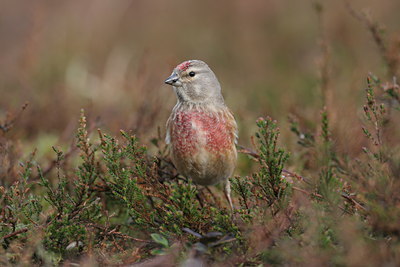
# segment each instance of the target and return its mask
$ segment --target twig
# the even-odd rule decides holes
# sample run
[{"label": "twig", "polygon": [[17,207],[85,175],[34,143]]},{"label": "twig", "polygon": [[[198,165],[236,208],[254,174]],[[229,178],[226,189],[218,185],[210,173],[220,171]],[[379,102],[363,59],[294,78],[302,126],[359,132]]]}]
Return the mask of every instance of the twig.
[{"label": "twig", "polygon": [[24,233],[28,231],[28,228],[25,228],[21,229],[12,233],[8,234],[1,238],[4,240],[5,240],[14,236],[18,235],[22,233]]},{"label": "twig", "polygon": [[323,196],[317,193],[311,193],[303,189],[296,187],[293,186],[292,188],[297,191],[301,192],[310,196],[310,195],[313,196],[317,197],[322,199],[323,197]]},{"label": "twig", "polygon": [[96,228],[103,231],[105,235],[116,235],[123,238],[128,239],[130,239],[138,242],[151,243],[152,241],[145,240],[132,237],[125,234],[123,234],[120,232],[116,232],[116,228],[113,229],[109,231],[107,228],[91,223],[90,222],[87,226]]},{"label": "twig", "polygon": [[[238,152],[241,153],[248,155],[255,159],[257,161],[259,160],[260,156],[258,153],[251,149],[240,145],[237,145],[239,149]],[[294,177],[299,180],[302,181],[306,182],[307,184],[311,184],[308,179],[302,176],[290,171],[286,169],[283,169],[282,172],[283,172],[290,175],[290,176]]]},{"label": "twig", "polygon": [[365,211],[367,211],[367,210],[364,206],[359,203],[354,199],[350,196],[346,195],[348,194],[342,193],[341,196],[347,200],[351,202],[357,207]]},{"label": "twig", "polygon": [[308,184],[311,184],[311,182],[309,181],[310,180],[302,176],[292,172],[286,169],[283,169],[282,172],[286,173],[293,177],[294,177],[300,181],[302,181]]},{"label": "twig", "polygon": [[[362,205],[351,197],[344,193],[342,193],[341,196],[345,199],[352,203],[357,207],[360,209],[364,210],[362,211],[367,211],[367,209]],[[292,188],[297,191],[301,192],[309,196],[314,196],[323,199],[323,196],[317,193],[311,193],[303,189],[293,186]]]},{"label": "twig", "polygon": [[[49,174],[57,165],[58,161],[59,160],[56,159],[52,160],[45,170],[42,171],[41,176],[42,174],[44,178],[47,174]],[[74,142],[70,147],[69,151],[63,155],[63,160],[65,160],[71,156],[77,149],[77,146],[74,145]],[[38,180],[40,174],[39,174],[32,179],[33,180]]]},{"label": "twig", "polygon": [[238,152],[241,153],[248,155],[255,159],[257,161],[258,161],[260,157],[258,153],[249,148],[243,147],[245,146],[237,145],[238,149],[239,148]]},{"label": "twig", "polygon": [[0,124],[0,130],[1,130],[5,133],[9,131],[25,109],[26,109],[28,105],[28,101],[21,106],[20,110],[12,119],[8,120],[6,120],[4,124]]},{"label": "twig", "polygon": [[208,186],[204,186],[204,187],[208,192],[210,194],[214,201],[214,203],[217,203],[217,199],[213,192],[211,190]]},{"label": "twig", "polygon": [[[68,151],[63,155],[63,161],[64,161],[70,157],[74,152],[78,150],[78,148],[74,140],[73,140]],[[46,168],[46,169],[42,171],[42,174],[44,178],[47,174],[49,174],[57,165],[59,160],[55,159],[53,160],[52,160]],[[95,121],[88,130],[88,135],[90,135],[94,130],[95,127],[96,129],[98,122],[99,121]],[[41,177],[38,176],[41,174],[39,174],[32,179],[33,180],[37,180]]]},{"label": "twig", "polygon": [[354,9],[347,0],[345,0],[345,3],[346,7],[351,15],[363,24],[365,25],[372,35],[373,39],[378,47],[378,48],[383,59],[388,67],[389,71],[389,75],[392,77],[396,75],[395,62],[390,58],[388,54],[389,54],[384,40],[381,33],[381,29],[378,24],[373,22],[369,16],[364,12],[359,12]]}]

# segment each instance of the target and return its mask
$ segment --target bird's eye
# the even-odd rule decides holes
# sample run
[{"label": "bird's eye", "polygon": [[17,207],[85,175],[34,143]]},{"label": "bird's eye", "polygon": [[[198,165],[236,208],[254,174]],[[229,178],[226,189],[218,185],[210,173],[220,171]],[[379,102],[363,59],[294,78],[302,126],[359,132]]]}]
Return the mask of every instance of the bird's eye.
[{"label": "bird's eye", "polygon": [[196,76],[195,75],[195,72],[191,71],[190,73],[189,71],[189,76],[192,77]]}]

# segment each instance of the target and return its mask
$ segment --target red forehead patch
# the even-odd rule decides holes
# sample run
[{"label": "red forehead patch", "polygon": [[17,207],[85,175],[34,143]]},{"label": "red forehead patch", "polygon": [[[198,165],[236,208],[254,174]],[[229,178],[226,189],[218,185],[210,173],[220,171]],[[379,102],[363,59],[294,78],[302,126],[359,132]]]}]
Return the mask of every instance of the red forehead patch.
[{"label": "red forehead patch", "polygon": [[180,64],[175,68],[177,68],[182,71],[183,71],[187,70],[190,66],[191,62],[190,61],[186,61]]}]

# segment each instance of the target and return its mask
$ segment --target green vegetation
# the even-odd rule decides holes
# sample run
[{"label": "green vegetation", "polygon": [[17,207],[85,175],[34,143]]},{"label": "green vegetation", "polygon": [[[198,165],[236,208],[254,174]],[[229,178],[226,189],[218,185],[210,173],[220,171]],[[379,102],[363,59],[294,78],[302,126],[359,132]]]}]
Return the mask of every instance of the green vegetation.
[{"label": "green vegetation", "polygon": [[[157,69],[147,70],[145,59],[139,65],[137,75],[129,79],[134,85],[119,79],[129,64],[122,50],[113,50],[103,76],[97,68],[103,64],[96,56],[104,52],[103,42],[96,42],[86,61],[80,58],[67,64],[68,57],[80,55],[86,44],[73,42],[59,51],[48,51],[45,57],[35,57],[35,38],[46,38],[36,34],[27,44],[23,70],[14,79],[1,77],[0,91],[20,83],[42,89],[26,95],[32,104],[24,104],[20,111],[15,111],[13,98],[23,101],[26,94],[11,92],[0,99],[0,266],[43,266],[80,264],[86,266],[130,265],[136,263],[170,266],[204,263],[216,266],[305,265],[318,266],[395,266],[400,264],[400,89],[396,79],[400,76],[400,47],[397,38],[390,39],[370,17],[346,4],[342,6],[357,26],[363,25],[373,37],[369,43],[376,53],[365,53],[362,58],[376,75],[359,70],[352,80],[347,76],[339,76],[338,65],[346,72],[356,68],[348,57],[347,44],[359,37],[343,34],[343,40],[332,42],[324,23],[329,14],[332,3],[316,1],[308,12],[317,15],[314,23],[319,22],[319,44],[309,50],[317,51],[319,78],[307,73],[308,47],[299,35],[275,14],[286,14],[279,4],[268,6],[269,17],[262,14],[248,15],[247,11],[267,10],[264,5],[238,8],[235,20],[226,12],[235,10],[231,4],[216,4],[220,11],[206,10],[224,17],[209,18],[223,24],[219,32],[230,49],[208,48],[222,83],[228,104],[237,116],[240,127],[239,161],[235,176],[231,177],[232,193],[235,210],[231,210],[219,186],[205,188],[178,174],[171,161],[163,136],[165,119],[161,114],[172,106],[164,106],[164,92],[153,90],[161,62],[157,59]],[[238,33],[236,44],[223,34],[235,32],[235,22],[248,29],[245,37],[269,44],[276,55],[259,48],[256,57]],[[274,33],[270,25],[279,20],[275,27],[287,38],[284,43],[266,39],[262,32]],[[40,23],[41,15],[58,11],[38,5],[34,23]],[[240,61],[243,75],[229,75],[217,68],[232,69]],[[264,73],[269,71],[262,60],[273,61],[273,72],[264,80]],[[126,28],[109,18],[110,29],[121,29],[121,37]],[[200,8],[192,15],[200,33],[204,30],[196,20],[202,12]],[[140,23],[131,26],[147,29],[148,36],[152,36],[152,27]],[[241,52],[229,61],[230,51],[239,48]],[[124,12],[127,7],[115,4],[115,11]],[[247,76],[243,73],[249,73],[245,89],[239,82]],[[369,45],[357,47],[363,52],[370,51]],[[261,114],[270,114],[277,121],[267,117],[256,119]],[[249,94],[246,100],[235,86]],[[343,19],[341,12],[339,19],[329,18],[340,24]],[[86,97],[95,103],[81,104]],[[308,19],[295,21],[301,27]],[[225,82],[232,86],[232,91],[226,90]],[[79,115],[78,103],[85,107]],[[79,11],[75,4],[71,4],[71,10]],[[144,5],[135,7],[142,11],[147,9]],[[376,67],[379,55],[383,64]],[[163,48],[154,48],[158,54]],[[282,88],[272,89],[282,83]]]},{"label": "green vegetation", "polygon": [[[153,255],[163,256],[170,255],[176,246],[180,252],[173,261],[179,261],[189,255],[194,259],[220,262],[229,261],[245,264],[260,264],[305,263],[307,259],[301,255],[311,249],[329,258],[333,264],[345,264],[348,242],[359,242],[362,249],[368,250],[382,243],[386,244],[388,251],[394,253],[386,259],[390,262],[398,257],[396,251],[400,248],[398,219],[400,215],[397,196],[399,183],[396,179],[398,163],[388,156],[396,153],[398,147],[388,148],[381,135],[386,124],[390,123],[384,104],[378,104],[374,91],[381,83],[370,75],[367,80],[365,116],[372,129],[366,125],[363,131],[371,142],[374,151],[364,148],[366,158],[353,162],[343,163],[346,158],[335,153],[330,131],[327,109],[321,112],[321,133],[318,139],[311,138],[307,146],[302,139],[299,143],[313,154],[317,176],[311,179],[294,174],[284,169],[289,156],[278,144],[279,130],[275,121],[269,118],[257,120],[257,152],[248,153],[261,165],[256,172],[249,176],[232,178],[232,184],[238,206],[233,212],[226,208],[218,195],[197,187],[189,180],[177,176],[167,158],[151,157],[135,137],[121,130],[121,138],[112,137],[99,131],[99,138],[91,142],[84,113],[82,112],[75,145],[79,150],[80,159],[72,172],[64,166],[66,155],[55,147],[54,169],[55,179],[48,178],[34,160],[34,153],[20,167],[21,171],[16,181],[6,187],[1,187],[2,220],[0,227],[2,235],[3,264],[25,262],[58,264],[88,254],[104,264],[124,262],[121,258],[127,250],[140,249],[137,260],[149,258]],[[347,240],[347,236],[343,234],[343,223],[347,223],[358,240]],[[292,129],[298,136],[302,135],[297,125],[293,124]],[[111,259],[101,259],[103,253],[113,253]],[[21,251],[29,251],[29,257],[23,259]],[[397,113],[398,103],[391,108]],[[297,251],[298,255],[291,255],[292,251]],[[112,252],[116,246],[119,252]]]}]

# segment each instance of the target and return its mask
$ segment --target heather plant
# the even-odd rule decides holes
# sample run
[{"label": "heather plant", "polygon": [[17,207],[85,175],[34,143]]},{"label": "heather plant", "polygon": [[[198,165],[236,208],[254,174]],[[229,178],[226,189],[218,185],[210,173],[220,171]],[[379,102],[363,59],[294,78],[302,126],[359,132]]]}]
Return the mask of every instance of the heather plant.
[{"label": "heather plant", "polygon": [[287,202],[287,196],[290,192],[289,183],[282,178],[282,172],[286,161],[288,160],[289,156],[282,148],[279,148],[277,143],[279,135],[279,130],[277,127],[277,123],[270,118],[262,118],[257,121],[259,131],[255,134],[258,141],[258,151],[257,159],[260,165],[260,170],[251,176],[244,179],[240,177],[235,177],[233,181],[233,189],[238,194],[240,206],[248,214],[263,210],[269,210],[272,214],[276,214]]},{"label": "heather plant", "polygon": [[[234,209],[230,209],[220,187],[203,187],[180,175],[171,162],[169,151],[164,141],[164,125],[170,93],[157,87],[168,68],[160,62],[177,60],[160,58],[161,54],[180,54],[166,43],[161,53],[156,46],[135,65],[127,61],[131,54],[119,47],[108,54],[106,48],[115,44],[137,48],[134,43],[120,43],[120,33],[127,33],[124,24],[135,16],[126,16],[126,20],[92,20],[112,32],[110,42],[99,27],[91,24],[89,39],[79,43],[67,33],[68,41],[59,51],[50,45],[54,36],[47,29],[66,30],[55,21],[40,27],[59,6],[44,7],[36,3],[32,19],[33,27],[22,34],[15,27],[1,47],[13,44],[17,53],[5,53],[1,48],[1,89],[6,88],[0,98],[0,266],[44,266],[63,265],[106,266],[142,264],[149,266],[205,265],[228,266],[294,265],[299,266],[398,266],[400,262],[400,134],[399,39],[396,32],[392,34],[372,19],[372,13],[360,12],[345,1],[349,16],[337,7],[339,2],[314,1],[318,23],[298,9],[284,9],[284,2],[268,7],[268,17],[264,13],[261,2],[254,7],[225,3],[214,3],[222,9],[207,9],[210,14],[208,23],[218,22],[222,29],[214,28],[215,33],[234,32],[235,39],[221,38],[214,43],[221,53],[207,59],[221,75],[227,102],[234,112],[239,126],[239,158],[234,177],[230,177]],[[190,30],[191,38],[181,38],[197,42],[197,34],[178,17],[175,31]],[[251,40],[268,41],[268,49],[248,49],[242,46]],[[149,16],[141,17],[143,23],[129,23],[129,30],[140,27],[140,32],[153,33],[144,22]],[[32,102],[13,112],[7,112],[21,96]],[[318,45],[303,28],[309,19],[318,36]],[[371,35],[373,43],[365,42],[362,32],[348,33],[360,28],[359,21]],[[72,21],[76,21],[81,5],[68,3],[74,17],[62,12]],[[309,72],[315,54],[319,76]],[[115,2],[112,6],[130,14],[130,9]],[[133,5],[136,11],[150,10],[147,5]],[[75,123],[80,106],[85,106],[86,113],[81,112],[77,127]],[[160,10],[163,14],[172,7],[176,11],[178,7],[166,4]],[[21,55],[17,68],[12,68],[15,54]],[[84,49],[91,39],[95,40],[95,49]],[[253,121],[260,114],[270,114],[276,121],[268,117]],[[383,1],[373,8],[385,13]],[[274,38],[284,29],[286,39]],[[294,32],[301,32],[301,43],[293,36]],[[174,44],[177,48],[187,47],[187,43]],[[193,13],[193,26],[196,26],[196,9]],[[236,23],[247,31],[236,31]],[[301,31],[291,31],[294,26],[303,27]],[[390,29],[399,24],[391,19]],[[11,18],[4,11],[4,22]],[[26,21],[24,16],[15,16],[20,21]],[[295,26],[289,22],[300,17]],[[244,90],[249,98],[242,99]],[[284,118],[290,113],[289,124]],[[174,16],[167,16],[169,21],[174,21]],[[377,56],[371,52],[377,47]],[[135,43],[141,36],[135,35]]]},{"label": "heather plant", "polygon": [[[364,109],[366,124],[363,128],[364,133],[371,143],[370,148],[363,147],[363,150],[369,160],[367,164],[363,163],[359,163],[359,169],[363,174],[364,179],[362,181],[365,187],[363,194],[367,204],[369,213],[368,219],[371,220],[373,226],[379,234],[385,236],[398,235],[398,219],[400,214],[397,208],[399,203],[397,196],[400,184],[396,176],[399,174],[398,169],[399,164],[398,159],[398,149],[397,145],[388,148],[385,131],[387,131],[391,122],[388,116],[388,110],[384,103],[379,103],[376,97],[375,92],[380,83],[379,79],[372,75],[367,76],[366,101]],[[398,112],[395,106],[391,106],[393,112]]]},{"label": "heather plant", "polygon": [[2,240],[6,249],[9,245],[11,240],[19,234],[23,234],[29,230],[33,230],[36,225],[40,222],[40,214],[42,210],[42,206],[39,198],[32,193],[33,184],[29,181],[34,163],[33,159],[34,157],[34,153],[32,153],[28,160],[24,163],[21,166],[22,171],[18,180],[8,187],[0,186],[1,216],[0,231],[2,236]]},{"label": "heather plant", "polygon": [[[141,144],[137,137],[121,130],[121,137],[114,137],[99,130],[99,139],[93,138],[88,130],[85,114],[81,114],[76,137],[79,159],[74,172],[66,170],[67,157],[74,157],[53,147],[56,157],[53,170],[47,170],[45,174],[34,160],[35,152],[21,167],[21,176],[11,185],[1,187],[1,199],[3,206],[1,218],[2,247],[5,256],[0,259],[6,264],[17,261],[54,264],[73,260],[90,252],[100,262],[107,264],[125,261],[117,255],[136,248],[135,262],[152,257],[171,257],[172,262],[183,261],[235,261],[245,264],[288,264],[296,262],[305,263],[307,251],[316,251],[335,264],[343,264],[348,256],[343,249],[349,242],[341,232],[343,224],[337,222],[348,221],[350,226],[365,229],[355,232],[363,249],[368,250],[373,246],[398,235],[397,182],[394,178],[397,168],[393,157],[397,155],[395,150],[385,146],[384,127],[390,124],[385,107],[378,103],[374,91],[380,85],[369,78],[367,82],[365,113],[366,125],[362,130],[372,146],[364,149],[366,158],[349,163],[345,156],[336,151],[327,109],[322,110],[319,126],[314,133],[308,128],[307,141],[298,123],[292,123],[292,130],[300,140],[299,145],[310,152],[303,154],[313,158],[314,164],[303,168],[309,174],[306,178],[286,169],[289,155],[279,144],[279,129],[276,122],[269,118],[257,120],[256,151],[244,150],[260,166],[253,173],[245,177],[237,176],[231,179],[234,196],[235,210],[231,210],[224,205],[219,191],[200,188],[187,179],[176,174],[167,157],[168,153],[158,140],[152,141],[160,148],[155,157],[150,155],[147,148]],[[21,247],[30,248],[32,252],[23,258],[17,256],[16,244]],[[400,246],[395,238],[392,244],[394,250]],[[302,258],[297,258],[288,252],[287,247]],[[180,256],[173,256],[178,247]],[[385,210],[380,203],[385,203]],[[367,239],[372,236],[374,241]]]},{"label": "heather plant", "polygon": [[131,225],[147,233],[158,232],[170,235],[182,234],[182,229],[186,227],[203,233],[220,230],[237,232],[237,228],[230,221],[228,209],[217,209],[204,199],[200,198],[197,188],[192,182],[179,178],[163,180],[157,170],[157,159],[148,157],[146,148],[139,143],[137,138],[121,130],[122,144],[115,138],[100,132],[102,153],[108,171],[103,178],[114,197],[123,202],[131,221]]},{"label": "heather plant", "polygon": [[77,132],[77,146],[80,150],[80,155],[81,163],[78,167],[75,176],[71,177],[67,177],[61,170],[61,164],[64,156],[62,152],[55,148],[53,148],[56,155],[56,163],[57,183],[54,188],[48,179],[44,177],[39,166],[38,172],[41,182],[38,184],[45,188],[44,200],[49,203],[53,210],[47,219],[48,221],[45,232],[44,246],[50,250],[61,254],[65,253],[66,249],[70,246],[76,247],[78,250],[87,245],[87,238],[89,234],[90,224],[97,222],[100,217],[100,208],[99,201],[91,187],[99,176],[99,168],[98,164],[95,160],[95,153],[97,148],[90,143],[86,126],[86,119],[82,112],[80,119],[80,126]]}]

